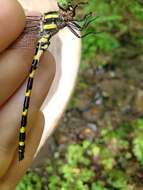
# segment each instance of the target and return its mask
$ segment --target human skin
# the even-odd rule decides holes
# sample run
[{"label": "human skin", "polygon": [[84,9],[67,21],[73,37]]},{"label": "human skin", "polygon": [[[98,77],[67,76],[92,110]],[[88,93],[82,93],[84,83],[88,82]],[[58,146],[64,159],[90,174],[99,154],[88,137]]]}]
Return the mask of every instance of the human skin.
[{"label": "human skin", "polygon": [[28,119],[27,134],[26,142],[25,159],[19,163],[18,158],[18,151],[17,147],[18,143],[18,132],[20,124],[21,115],[24,97],[26,82],[27,75],[31,64],[34,53],[34,49],[12,49],[8,46],[13,42],[14,42],[24,29],[25,23],[25,17],[24,12],[22,8],[19,3],[15,0],[0,0],[0,7],[2,7],[0,13],[0,21],[1,25],[0,30],[0,88],[1,86],[0,95],[0,190],[14,190],[17,184],[26,171],[30,166],[33,160],[33,158],[38,146],[42,135],[44,124],[44,118],[43,113],[39,110],[48,92],[54,77],[55,73],[55,61],[50,53],[45,53],[41,60],[40,66],[37,71],[32,92],[32,94]]}]

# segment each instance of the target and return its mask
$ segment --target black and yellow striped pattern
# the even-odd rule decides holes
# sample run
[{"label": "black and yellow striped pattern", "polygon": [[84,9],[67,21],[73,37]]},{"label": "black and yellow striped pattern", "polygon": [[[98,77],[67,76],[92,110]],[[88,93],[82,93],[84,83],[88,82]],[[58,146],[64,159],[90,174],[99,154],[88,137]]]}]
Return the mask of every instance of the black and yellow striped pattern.
[{"label": "black and yellow striped pattern", "polygon": [[36,69],[38,64],[40,60],[40,58],[43,53],[43,51],[47,49],[48,47],[48,38],[44,38],[43,36],[38,42],[36,49],[35,55],[33,59],[32,66],[31,66],[29,75],[27,85],[25,96],[22,115],[21,121],[21,125],[19,133],[19,160],[22,160],[24,157],[25,144],[25,140],[26,134],[25,135],[26,130],[27,120],[29,106],[30,100],[33,84],[33,82],[35,74]]},{"label": "black and yellow striped pattern", "polygon": [[58,18],[58,14],[55,12],[51,12],[43,15],[41,23],[40,34],[41,38],[38,40],[36,49],[32,64],[30,70],[27,85],[26,90],[23,107],[21,122],[21,125],[19,131],[19,161],[23,160],[24,158],[25,147],[26,131],[27,122],[29,107],[31,94],[32,92],[33,82],[35,75],[38,64],[39,66],[40,59],[44,51],[48,49],[50,43],[50,39],[54,34],[58,32],[57,27],[54,20]]}]

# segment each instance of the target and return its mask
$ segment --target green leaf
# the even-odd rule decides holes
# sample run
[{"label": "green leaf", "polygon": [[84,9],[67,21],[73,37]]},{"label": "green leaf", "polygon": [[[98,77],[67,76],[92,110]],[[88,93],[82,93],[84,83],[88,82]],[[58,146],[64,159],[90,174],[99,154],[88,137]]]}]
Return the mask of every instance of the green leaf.
[{"label": "green leaf", "polygon": [[143,164],[143,136],[141,136],[136,138],[135,138],[133,142],[134,148],[133,146],[133,151],[138,160]]}]

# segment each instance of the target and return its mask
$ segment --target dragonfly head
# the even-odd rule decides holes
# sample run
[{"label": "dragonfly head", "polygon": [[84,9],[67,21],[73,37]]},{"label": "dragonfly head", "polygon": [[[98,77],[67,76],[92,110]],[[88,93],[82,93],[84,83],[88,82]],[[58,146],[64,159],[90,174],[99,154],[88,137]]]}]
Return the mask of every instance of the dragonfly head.
[{"label": "dragonfly head", "polygon": [[[75,34],[75,36],[80,37],[78,38],[82,38],[90,34],[97,34],[94,32],[90,32],[83,35],[79,35],[78,32],[82,31],[88,27],[90,23],[94,21],[97,17],[93,16],[91,12],[85,15],[82,19],[78,20],[76,17],[77,14],[76,13],[77,8],[82,5],[86,5],[89,3],[85,2],[80,2],[74,6],[70,4],[69,4],[66,6],[59,3],[58,4],[59,9],[60,13],[60,15],[65,22],[67,27],[71,30],[71,32]],[[83,25],[80,24],[83,23]]]},{"label": "dragonfly head", "polygon": [[64,7],[60,4],[58,2],[58,6],[61,12],[61,15],[66,22],[68,22],[73,21],[76,13],[75,14],[75,9],[77,9],[70,4],[66,7]]}]

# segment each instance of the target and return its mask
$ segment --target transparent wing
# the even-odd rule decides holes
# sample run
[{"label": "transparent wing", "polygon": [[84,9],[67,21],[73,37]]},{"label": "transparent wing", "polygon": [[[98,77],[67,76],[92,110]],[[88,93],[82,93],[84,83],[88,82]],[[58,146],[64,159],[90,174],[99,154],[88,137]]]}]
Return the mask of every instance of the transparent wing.
[{"label": "transparent wing", "polygon": [[32,48],[36,46],[37,39],[40,37],[40,25],[42,17],[42,15],[38,14],[40,15],[32,15],[34,16],[28,15],[26,17],[26,25],[22,33],[14,43],[15,44],[12,44],[11,48]]}]

